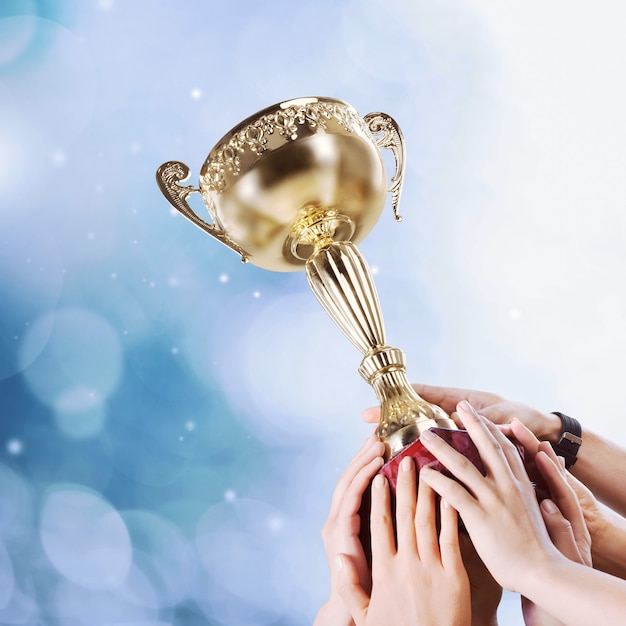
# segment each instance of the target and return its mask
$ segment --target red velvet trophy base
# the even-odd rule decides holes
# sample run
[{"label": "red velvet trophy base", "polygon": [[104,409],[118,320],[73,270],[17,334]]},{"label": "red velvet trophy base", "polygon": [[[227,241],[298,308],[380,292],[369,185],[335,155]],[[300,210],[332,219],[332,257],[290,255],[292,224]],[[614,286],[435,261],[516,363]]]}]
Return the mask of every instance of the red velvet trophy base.
[{"label": "red velvet trophy base", "polygon": [[[378,473],[384,475],[388,480],[391,487],[392,503],[395,509],[395,492],[398,472],[400,463],[404,457],[408,456],[414,458],[418,474],[422,467],[429,467],[441,472],[445,475],[453,478],[449,471],[424,447],[420,439],[410,444],[395,456],[385,463]],[[486,471],[474,444],[466,431],[441,428],[432,428],[431,430],[471,461],[484,476]],[[538,501],[549,497],[549,491],[542,477],[534,464],[525,461],[523,448],[518,445],[518,450],[523,461],[529,477],[535,488]],[[369,528],[370,494],[368,489],[364,494],[360,510],[361,524],[360,537],[369,561],[370,532]]]}]

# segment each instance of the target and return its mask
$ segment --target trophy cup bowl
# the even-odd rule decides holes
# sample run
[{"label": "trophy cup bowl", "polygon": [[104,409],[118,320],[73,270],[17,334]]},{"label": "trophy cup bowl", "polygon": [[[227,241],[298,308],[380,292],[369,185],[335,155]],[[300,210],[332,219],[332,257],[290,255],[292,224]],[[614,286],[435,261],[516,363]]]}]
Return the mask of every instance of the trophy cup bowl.
[{"label": "trophy cup bowl", "polygon": [[[356,244],[363,240],[378,221],[390,191],[393,210],[397,221],[405,158],[404,140],[396,122],[385,113],[372,113],[361,117],[352,106],[339,100],[322,97],[308,97],[286,101],[264,109],[235,126],[211,150],[200,171],[199,187],[180,185],[189,178],[189,167],[175,160],[164,163],[157,171],[158,186],[171,204],[197,226],[239,254],[242,260],[272,271],[305,271],[312,290],[331,317],[364,356],[358,371],[373,388],[382,406],[378,433],[385,444],[386,465],[382,468],[394,487],[399,459],[408,454],[415,458],[418,469],[425,464],[444,470],[419,442],[420,434],[431,427],[482,469],[480,458],[466,431],[458,430],[453,420],[439,407],[423,400],[409,385],[403,351],[387,345],[379,302],[370,271]],[[191,193],[200,193],[212,222],[199,217],[186,202]],[[395,162],[395,173],[389,182],[380,148],[391,149]]]}]

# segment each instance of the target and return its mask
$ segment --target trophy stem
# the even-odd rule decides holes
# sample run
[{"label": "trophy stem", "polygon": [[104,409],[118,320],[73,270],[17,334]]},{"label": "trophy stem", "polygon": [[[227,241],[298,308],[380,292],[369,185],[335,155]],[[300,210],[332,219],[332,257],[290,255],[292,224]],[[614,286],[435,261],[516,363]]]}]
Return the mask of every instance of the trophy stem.
[{"label": "trophy stem", "polygon": [[426,402],[413,390],[407,379],[404,353],[399,349],[385,345],[385,333],[381,310],[374,283],[365,260],[355,245],[347,241],[330,241],[326,238],[315,250],[306,263],[307,277],[313,292],[330,316],[352,342],[364,355],[359,371],[366,381],[371,384],[381,404],[381,415],[378,433],[385,443],[387,460],[418,438],[426,430],[431,427],[456,428],[455,424],[441,408]]}]

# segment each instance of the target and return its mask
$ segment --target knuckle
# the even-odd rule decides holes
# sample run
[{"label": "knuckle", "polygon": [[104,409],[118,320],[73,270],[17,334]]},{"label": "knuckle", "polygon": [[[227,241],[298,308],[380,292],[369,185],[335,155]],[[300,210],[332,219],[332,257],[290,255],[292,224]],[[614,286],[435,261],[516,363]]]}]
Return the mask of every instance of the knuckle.
[{"label": "knuckle", "polygon": [[414,519],[415,511],[408,507],[398,507],[396,511],[396,519],[398,523],[406,524],[407,523],[412,523]]}]

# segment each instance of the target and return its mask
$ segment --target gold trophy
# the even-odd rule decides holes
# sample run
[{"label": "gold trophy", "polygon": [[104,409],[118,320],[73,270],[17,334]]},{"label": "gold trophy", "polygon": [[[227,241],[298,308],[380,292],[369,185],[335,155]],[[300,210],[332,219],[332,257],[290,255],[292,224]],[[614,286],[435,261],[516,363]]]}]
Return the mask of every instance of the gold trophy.
[{"label": "gold trophy", "polygon": [[[387,344],[379,301],[369,268],[356,245],[366,237],[381,215],[389,191],[396,220],[401,221],[398,211],[405,165],[404,138],[395,120],[383,113],[372,113],[361,117],[352,106],[339,100],[323,97],[306,97],[283,102],[262,110],[239,124],[224,136],[210,152],[200,171],[199,187],[180,185],[189,179],[189,168],[181,162],[167,161],[157,171],[157,184],[170,203],[194,224],[239,254],[242,260],[272,271],[305,271],[312,290],[326,311],[364,356],[358,371],[372,386],[382,407],[378,433],[385,443],[388,462],[420,437],[421,433],[430,428],[457,430],[453,420],[439,407],[424,401],[412,388],[407,380],[404,352]],[[200,193],[210,216],[210,222],[197,215],[186,201],[191,193]],[[395,171],[389,182],[380,148],[390,149],[395,159]]]}]

